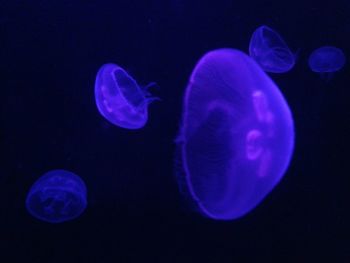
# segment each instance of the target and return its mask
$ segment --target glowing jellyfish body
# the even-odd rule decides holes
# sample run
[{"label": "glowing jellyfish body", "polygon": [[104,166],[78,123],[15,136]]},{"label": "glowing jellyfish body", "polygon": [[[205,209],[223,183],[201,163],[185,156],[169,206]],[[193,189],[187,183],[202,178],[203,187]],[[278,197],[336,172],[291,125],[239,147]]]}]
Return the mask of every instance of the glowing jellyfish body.
[{"label": "glowing jellyfish body", "polygon": [[138,129],[143,127],[146,123],[148,119],[148,105],[157,98],[151,97],[147,90],[148,86],[141,88],[133,78],[123,69],[117,65],[113,64],[105,64],[99,70],[96,78],[95,87],[95,96],[97,107],[102,116],[103,116],[110,122],[117,126],[129,129]]},{"label": "glowing jellyfish body", "polygon": [[86,197],[87,193],[86,186],[80,177],[71,172],[63,170],[52,170],[41,177],[33,184],[27,196],[26,203],[27,209],[31,215],[43,221],[54,223],[58,223],[71,220],[78,217],[85,209],[87,205]]},{"label": "glowing jellyfish body", "polygon": [[288,71],[292,69],[295,64],[295,55],[291,51],[285,42],[277,32],[270,28],[266,26],[261,26],[255,30],[251,38],[249,47],[249,51],[250,55],[266,72],[279,73],[283,73]]},{"label": "glowing jellyfish body", "polygon": [[262,69],[247,55],[237,50],[229,49],[218,49],[210,52],[203,56],[197,64],[191,75],[184,99],[182,126],[178,138],[177,143],[180,161],[182,165],[181,172],[188,192],[202,213],[207,216],[216,219],[228,220],[240,217],[253,209],[275,186],[283,176],[289,164],[292,155],[294,143],[294,127],[291,112],[283,96],[278,88]]},{"label": "glowing jellyfish body", "polygon": [[345,56],[341,49],[335,47],[329,46],[324,46],[313,51],[310,56],[309,59],[309,66],[313,72],[322,73],[328,73],[335,72],[339,70],[344,66],[346,61]]}]

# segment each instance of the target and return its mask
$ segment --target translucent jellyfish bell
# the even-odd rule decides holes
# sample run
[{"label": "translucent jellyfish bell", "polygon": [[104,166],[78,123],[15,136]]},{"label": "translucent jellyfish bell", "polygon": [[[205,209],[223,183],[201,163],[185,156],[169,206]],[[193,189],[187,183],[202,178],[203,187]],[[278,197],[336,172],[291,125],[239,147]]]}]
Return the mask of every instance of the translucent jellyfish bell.
[{"label": "translucent jellyfish bell", "polygon": [[264,71],[268,72],[277,73],[282,73],[286,72],[290,70],[294,67],[295,63],[295,55],[291,51],[285,42],[279,34],[275,31],[269,27],[264,25],[256,29],[253,34],[250,41],[249,50],[250,56],[260,64]]},{"label": "translucent jellyfish bell", "polygon": [[147,89],[152,85],[152,83],[144,88],[141,88],[133,78],[123,69],[117,65],[113,64],[105,64],[99,70],[96,78],[95,87],[95,96],[97,107],[102,116],[103,116],[110,122],[117,126],[129,129],[138,129],[143,127],[146,123],[148,119],[148,105],[153,101],[159,99],[151,96]]},{"label": "translucent jellyfish bell", "polygon": [[85,209],[87,205],[86,197],[87,193],[86,186],[80,177],[71,172],[63,170],[52,170],[41,177],[33,184],[27,196],[26,203],[27,209],[31,215],[43,221],[54,223],[58,223],[71,220],[78,217]]},{"label": "translucent jellyfish bell", "polygon": [[339,70],[344,67],[346,60],[345,56],[342,50],[338,48],[331,46],[325,46],[317,49],[312,52],[309,58],[309,65],[310,69],[314,72],[321,73],[326,73],[335,72]]},{"label": "translucent jellyfish bell", "polygon": [[204,55],[197,64],[191,75],[185,94],[181,129],[177,141],[178,158],[182,166],[178,172],[180,183],[184,188],[202,213],[207,216],[216,219],[229,220],[243,216],[260,203],[282,178],[289,164],[292,155],[294,144],[294,127],[291,112],[283,96],[278,88],[262,69],[249,57],[240,51],[231,49],[218,49]]}]

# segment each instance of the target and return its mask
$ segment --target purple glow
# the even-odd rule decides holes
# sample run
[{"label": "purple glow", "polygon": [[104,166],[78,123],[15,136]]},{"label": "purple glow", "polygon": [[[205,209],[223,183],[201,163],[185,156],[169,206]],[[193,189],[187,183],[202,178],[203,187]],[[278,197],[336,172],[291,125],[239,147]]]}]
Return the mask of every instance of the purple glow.
[{"label": "purple glow", "polygon": [[255,59],[266,72],[279,73],[283,73],[288,71],[292,69],[295,64],[295,55],[291,51],[285,42],[277,32],[267,26],[261,26],[255,30],[251,38],[249,49],[250,56]]},{"label": "purple glow", "polygon": [[344,66],[346,61],[345,56],[342,50],[338,48],[330,46],[324,46],[313,51],[310,56],[309,59],[309,65],[311,69],[313,72],[324,73],[334,72],[340,70]]},{"label": "purple glow", "polygon": [[63,170],[52,170],[41,177],[33,184],[27,196],[26,203],[27,209],[31,215],[43,221],[54,223],[59,223],[77,218],[85,209],[87,205],[86,197],[87,193],[86,187],[83,181],[76,174]]},{"label": "purple glow", "polygon": [[179,152],[185,181],[188,191],[202,213],[214,219],[230,220],[243,216],[257,206],[282,178],[289,164],[292,155],[294,144],[294,127],[291,112],[283,96],[278,88],[262,69],[249,57],[240,51],[231,49],[220,49],[209,52],[200,59],[192,73],[184,98],[183,119],[178,141]]},{"label": "purple glow", "polygon": [[95,96],[97,107],[102,116],[106,118],[108,121],[117,126],[128,129],[138,129],[143,127],[146,123],[148,119],[148,105],[158,98],[151,97],[147,90],[148,86],[142,89],[132,77],[123,69],[117,65],[113,64],[105,64],[100,69],[96,77],[95,88]]}]

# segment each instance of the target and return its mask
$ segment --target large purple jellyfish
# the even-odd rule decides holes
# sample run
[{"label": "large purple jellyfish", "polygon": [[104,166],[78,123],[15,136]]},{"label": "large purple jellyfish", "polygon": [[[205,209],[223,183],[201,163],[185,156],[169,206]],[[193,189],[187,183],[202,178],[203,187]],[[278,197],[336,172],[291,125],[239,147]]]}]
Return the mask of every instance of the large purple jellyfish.
[{"label": "large purple jellyfish", "polygon": [[229,220],[243,216],[257,206],[276,185],[284,175],[292,155],[294,143],[294,127],[291,112],[280,90],[255,61],[241,51],[230,49],[218,49],[204,55],[197,64],[191,75],[184,99],[182,126],[177,140],[181,169],[186,188],[202,213],[214,219]]},{"label": "large purple jellyfish", "polygon": [[95,88],[95,94],[96,104],[99,111],[107,120],[117,126],[128,129],[138,129],[143,127],[146,123],[148,119],[148,106],[150,103],[159,98],[152,97],[147,90],[152,84],[142,88],[138,84],[126,71],[117,65],[113,64],[105,64],[100,69],[96,77]]},{"label": "large purple jellyfish", "polygon": [[87,205],[86,197],[87,193],[86,186],[80,177],[71,172],[63,170],[53,170],[46,173],[35,182],[27,195],[26,204],[27,209],[32,216],[46,222],[55,223],[59,223],[77,218],[85,209]]}]

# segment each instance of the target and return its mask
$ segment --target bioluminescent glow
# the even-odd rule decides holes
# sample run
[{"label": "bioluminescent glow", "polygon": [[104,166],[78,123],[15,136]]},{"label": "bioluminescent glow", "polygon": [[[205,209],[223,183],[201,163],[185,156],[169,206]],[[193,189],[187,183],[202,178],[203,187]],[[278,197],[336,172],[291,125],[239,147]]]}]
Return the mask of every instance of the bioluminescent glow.
[{"label": "bioluminescent glow", "polygon": [[59,223],[77,218],[85,209],[87,205],[87,192],[85,184],[80,177],[71,172],[63,170],[52,170],[41,177],[33,184],[27,196],[26,203],[27,209],[32,216],[46,222],[55,223]]},{"label": "bioluminescent glow", "polygon": [[133,78],[123,69],[117,65],[113,64],[105,64],[99,70],[96,78],[95,87],[95,96],[97,107],[102,116],[104,116],[108,121],[117,126],[129,129],[138,129],[143,127],[146,123],[148,119],[148,105],[157,98],[151,96],[147,90],[148,86],[141,88]]},{"label": "bioluminescent glow", "polygon": [[275,31],[269,27],[264,25],[256,29],[253,34],[250,41],[249,50],[250,56],[261,66],[263,70],[267,72],[278,73],[283,73],[288,71],[292,69],[295,64],[295,55],[291,51],[285,42],[279,34]]},{"label": "bioluminescent glow", "polygon": [[314,72],[321,73],[326,73],[335,72],[339,70],[344,67],[346,60],[345,56],[342,50],[338,48],[331,46],[325,46],[317,49],[312,52],[309,58],[309,65],[310,69]]},{"label": "bioluminescent glow", "polygon": [[202,57],[193,70],[185,93],[183,111],[182,125],[177,141],[178,156],[182,167],[179,173],[183,175],[182,179],[189,193],[202,213],[214,219],[228,220],[237,218],[246,214],[262,201],[267,194],[273,189],[283,176],[289,164],[292,155],[294,144],[294,127],[291,112],[283,96],[278,88],[274,83],[254,60],[242,52],[234,49],[220,49],[209,52]]}]

